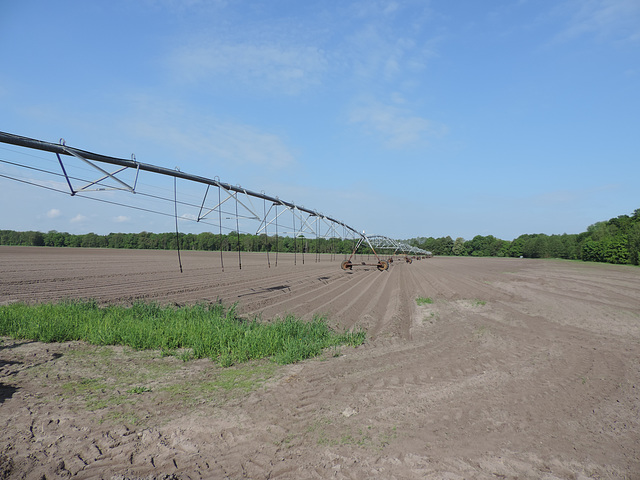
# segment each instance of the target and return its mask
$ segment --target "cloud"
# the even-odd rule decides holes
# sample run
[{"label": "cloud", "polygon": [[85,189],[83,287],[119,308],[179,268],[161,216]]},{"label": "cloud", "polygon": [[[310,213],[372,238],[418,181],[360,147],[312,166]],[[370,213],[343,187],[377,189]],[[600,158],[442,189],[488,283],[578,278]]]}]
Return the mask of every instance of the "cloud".
[{"label": "cloud", "polygon": [[130,221],[131,219],[130,217],[122,215],[120,215],[116,217],[115,216],[113,220],[117,223],[125,223]]},{"label": "cloud", "polygon": [[61,215],[61,211],[58,209],[53,208],[55,209],[50,209],[46,214],[47,217],[51,219],[53,219],[58,217]]},{"label": "cloud", "polygon": [[403,79],[405,75],[423,71],[428,60],[436,55],[436,45],[441,40],[439,35],[424,37],[425,24],[432,15],[430,7],[419,1],[357,1],[332,10],[323,6],[305,8],[307,17],[301,18],[295,13],[256,22],[248,14],[232,31],[227,24],[218,23],[220,15],[212,15],[206,33],[196,32],[186,39],[177,39],[178,45],[166,55],[164,62],[174,80],[184,85],[213,90],[222,85],[242,88],[246,92],[248,86],[254,95],[265,92],[290,95],[297,95],[315,87],[324,85],[336,77],[387,81]]},{"label": "cloud", "polygon": [[310,86],[319,84],[322,76],[327,68],[327,61],[322,50],[312,46],[296,45],[281,45],[276,42],[259,44],[245,43],[234,44],[215,41],[207,41],[200,45],[191,45],[177,49],[168,57],[168,64],[174,76],[185,82],[212,85],[223,83],[250,85],[253,89],[274,91],[287,94],[296,94]]},{"label": "cloud", "polygon": [[339,64],[344,65],[355,78],[369,82],[392,82],[400,80],[404,82],[425,70],[428,61],[437,55],[437,46],[441,40],[440,34],[431,30],[426,34],[425,29],[433,15],[429,6],[424,2],[412,2],[364,1],[351,5],[350,10],[359,21],[344,24],[344,42],[332,55],[340,60]]},{"label": "cloud", "polygon": [[631,42],[640,41],[640,3],[636,0],[570,0],[560,6],[562,13],[569,16],[568,26],[557,36],[560,40],[576,38],[585,35],[593,35],[602,40],[609,39]]},{"label": "cloud", "polygon": [[133,116],[136,120],[128,120],[124,122],[129,133],[138,138],[145,138],[160,146],[165,150],[169,149],[174,150],[179,157],[205,158],[217,163],[221,162],[241,166],[250,166],[276,170],[288,167],[295,163],[294,156],[280,136],[251,125],[221,119],[211,115],[188,111],[178,104],[169,104],[144,96],[136,100],[138,110]]},{"label": "cloud", "polygon": [[69,221],[72,223],[79,223],[84,222],[88,220],[88,217],[85,216],[81,214],[78,214]]},{"label": "cloud", "polygon": [[389,82],[424,71],[428,60],[436,55],[434,45],[438,40],[421,41],[415,33],[409,32],[389,32],[387,27],[372,23],[358,30],[347,37],[347,44],[336,54],[344,58],[343,62],[357,78],[369,81],[380,81]]},{"label": "cloud", "polygon": [[439,137],[446,133],[446,128],[420,116],[413,115],[408,109],[393,105],[387,105],[374,101],[365,101],[355,106],[350,110],[349,119],[351,123],[360,125],[367,134],[379,137],[388,148],[400,148],[425,141],[430,138]]}]

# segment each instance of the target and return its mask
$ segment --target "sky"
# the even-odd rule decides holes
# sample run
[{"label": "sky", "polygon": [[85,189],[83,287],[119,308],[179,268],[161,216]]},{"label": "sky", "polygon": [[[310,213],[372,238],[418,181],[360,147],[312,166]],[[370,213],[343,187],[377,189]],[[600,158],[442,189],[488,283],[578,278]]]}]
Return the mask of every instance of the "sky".
[{"label": "sky", "polygon": [[[366,0],[362,1],[236,0],[58,0],[0,0],[0,131],[53,142],[119,158],[126,158],[211,178],[290,201],[333,217],[359,230],[394,238],[495,236],[508,241],[526,233],[581,233],[591,224],[640,209],[640,2],[636,0]],[[27,184],[39,174],[14,164],[60,171],[55,155],[0,143],[0,229],[105,233],[114,232],[172,232],[176,224],[171,217],[64,194]],[[173,179],[140,173],[139,185],[173,197]],[[179,182],[179,192],[201,202],[203,187]],[[181,231],[206,232],[208,225],[181,221]],[[48,177],[46,185],[61,185],[62,179]],[[94,192],[96,198],[110,199],[111,192]],[[173,204],[156,207],[173,212]]]}]

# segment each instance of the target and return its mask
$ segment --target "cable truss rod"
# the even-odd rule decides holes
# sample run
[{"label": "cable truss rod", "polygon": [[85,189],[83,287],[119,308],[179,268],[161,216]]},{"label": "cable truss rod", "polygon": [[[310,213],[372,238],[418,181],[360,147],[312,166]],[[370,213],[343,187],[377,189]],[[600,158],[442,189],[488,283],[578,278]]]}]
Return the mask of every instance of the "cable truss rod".
[{"label": "cable truss rod", "polygon": [[379,235],[368,236],[368,238],[371,244],[380,250],[394,250],[395,253],[399,250],[404,253],[417,255],[432,256],[431,252],[419,248],[397,240],[392,239],[388,237]]},{"label": "cable truss rod", "polygon": [[54,153],[60,155],[74,156],[89,160],[136,169],[191,181],[211,186],[221,187],[228,192],[234,192],[268,201],[278,205],[282,205],[290,209],[304,212],[311,216],[316,216],[330,222],[341,226],[359,237],[364,236],[352,227],[340,221],[301,206],[262,193],[249,190],[213,179],[155,165],[138,162],[134,160],[123,159],[99,154],[79,149],[62,144],[57,144],[0,131],[0,142],[17,146]]}]

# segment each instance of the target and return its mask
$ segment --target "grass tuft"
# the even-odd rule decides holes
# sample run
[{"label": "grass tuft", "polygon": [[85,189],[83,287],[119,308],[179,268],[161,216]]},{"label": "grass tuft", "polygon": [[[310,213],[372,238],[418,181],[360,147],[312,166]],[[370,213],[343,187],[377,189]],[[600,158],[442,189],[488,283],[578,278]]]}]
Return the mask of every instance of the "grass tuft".
[{"label": "grass tuft", "polygon": [[417,298],[416,299],[416,303],[421,306],[424,305],[429,304],[433,304],[433,299],[429,297],[419,297]]},{"label": "grass tuft", "polygon": [[140,394],[148,392],[151,392],[151,389],[145,386],[139,386],[130,389],[125,393],[132,394]]},{"label": "grass tuft", "polygon": [[59,303],[31,305],[16,303],[0,306],[0,335],[46,342],[60,342],[80,340],[96,345],[124,345],[139,350],[160,350],[163,355],[175,355],[185,361],[191,359],[210,358],[225,367],[255,359],[270,358],[281,364],[289,364],[319,355],[326,348],[342,345],[358,346],[364,342],[366,334],[362,331],[340,334],[331,330],[323,318],[317,317],[308,323],[291,316],[268,323],[240,318],[233,307],[226,309],[220,304],[173,307],[162,307],[153,303],[136,303],[130,307],[118,306],[99,307],[94,301],[64,301]]}]

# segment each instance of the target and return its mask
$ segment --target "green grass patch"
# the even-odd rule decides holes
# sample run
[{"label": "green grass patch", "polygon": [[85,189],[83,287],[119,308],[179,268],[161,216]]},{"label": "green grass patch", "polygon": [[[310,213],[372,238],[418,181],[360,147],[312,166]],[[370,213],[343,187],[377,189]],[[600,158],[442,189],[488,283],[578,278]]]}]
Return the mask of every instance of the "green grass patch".
[{"label": "green grass patch", "polygon": [[341,334],[331,330],[323,318],[317,317],[308,323],[291,316],[268,323],[240,318],[233,307],[228,309],[219,304],[176,307],[164,307],[151,303],[136,303],[130,307],[120,306],[100,307],[93,301],[65,301],[60,303],[31,305],[17,303],[0,306],[0,335],[46,342],[84,341],[94,345],[125,345],[137,350],[159,350],[165,354],[178,355],[182,360],[209,358],[225,367],[255,359],[270,358],[281,364],[289,364],[319,355],[326,348],[342,345],[358,346],[364,342],[365,333],[361,331]]},{"label": "green grass patch", "polygon": [[130,402],[127,396],[121,395],[116,395],[106,394],[106,396],[92,395],[86,398],[86,402],[85,407],[88,411],[94,411],[104,409],[111,407],[119,407],[124,404]]},{"label": "green grass patch", "polygon": [[113,422],[122,423],[130,425],[135,425],[140,423],[140,418],[136,413],[130,412],[121,412],[115,411],[109,413],[106,417],[102,418],[99,422],[101,424],[107,420],[109,420]]},{"label": "green grass patch", "polygon": [[240,366],[234,366],[234,368],[213,370],[196,376],[189,376],[173,384],[163,386],[155,390],[162,394],[166,394],[170,401],[179,402],[184,406],[192,406],[201,403],[209,403],[220,404],[229,399],[247,394],[263,386],[275,374],[277,367],[273,362],[261,360],[247,363]]},{"label": "green grass patch", "polygon": [[128,392],[125,393],[132,394],[140,394],[148,392],[151,392],[151,389],[145,386],[137,386],[139,387],[134,387],[126,391]]},{"label": "green grass patch", "polygon": [[62,389],[66,394],[71,395],[84,394],[91,393],[95,391],[100,391],[108,387],[102,378],[83,378],[77,381],[68,382],[62,385]]},{"label": "green grass patch", "polygon": [[429,297],[417,297],[416,300],[417,305],[421,305],[420,306],[428,304],[433,304],[433,299]]}]

